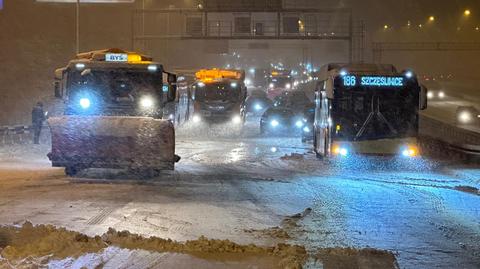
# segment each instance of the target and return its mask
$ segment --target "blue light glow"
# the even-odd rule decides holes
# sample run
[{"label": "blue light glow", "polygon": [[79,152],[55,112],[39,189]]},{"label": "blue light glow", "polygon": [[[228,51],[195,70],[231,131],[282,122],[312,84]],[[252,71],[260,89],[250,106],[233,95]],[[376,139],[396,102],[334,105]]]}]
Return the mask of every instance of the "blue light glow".
[{"label": "blue light glow", "polygon": [[303,127],[304,123],[300,120],[295,123],[296,127],[301,128]]},{"label": "blue light glow", "polygon": [[254,107],[255,110],[259,111],[263,109],[263,108],[260,104],[256,104]]},{"label": "blue light glow", "polygon": [[86,109],[90,108],[91,104],[91,101],[87,98],[81,98],[79,102],[80,106],[84,109]]},{"label": "blue light glow", "polygon": [[276,127],[279,126],[279,122],[276,120],[272,120],[270,124],[271,124],[272,127]]},{"label": "blue light glow", "polygon": [[306,133],[310,133],[310,131],[311,131],[309,127],[307,127],[307,126],[303,128],[303,131]]}]

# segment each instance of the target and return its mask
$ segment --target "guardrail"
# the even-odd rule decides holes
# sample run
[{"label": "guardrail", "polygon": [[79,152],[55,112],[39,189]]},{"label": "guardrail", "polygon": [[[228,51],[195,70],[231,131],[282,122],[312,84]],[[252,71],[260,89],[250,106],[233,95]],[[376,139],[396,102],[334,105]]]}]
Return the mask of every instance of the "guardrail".
[{"label": "guardrail", "polygon": [[[420,120],[420,135],[425,138],[441,142],[444,155],[449,155],[451,150],[469,156],[480,156],[480,133],[475,131],[462,128],[433,118],[425,115],[421,115]],[[448,148],[444,148],[446,144]]]},{"label": "guardrail", "polygon": [[18,144],[29,143],[32,141],[33,137],[33,131],[32,126],[19,125],[17,126],[0,126],[0,145]]}]

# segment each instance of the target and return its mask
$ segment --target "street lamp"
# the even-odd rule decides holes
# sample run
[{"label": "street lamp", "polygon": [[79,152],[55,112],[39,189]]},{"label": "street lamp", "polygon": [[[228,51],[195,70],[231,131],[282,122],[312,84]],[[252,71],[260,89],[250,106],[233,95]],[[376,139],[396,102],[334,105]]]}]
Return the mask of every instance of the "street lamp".
[{"label": "street lamp", "polygon": [[471,11],[468,9],[467,8],[464,12],[464,15],[468,17],[469,16],[471,15]]},{"label": "street lamp", "polygon": [[430,21],[428,22],[434,22],[435,21],[435,17],[434,16],[430,16],[428,20]]}]

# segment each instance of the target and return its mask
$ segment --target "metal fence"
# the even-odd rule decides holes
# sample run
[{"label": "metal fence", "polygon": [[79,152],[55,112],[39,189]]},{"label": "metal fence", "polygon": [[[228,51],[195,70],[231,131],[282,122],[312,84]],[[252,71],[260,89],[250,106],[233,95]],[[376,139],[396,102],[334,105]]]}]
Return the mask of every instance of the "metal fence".
[{"label": "metal fence", "polygon": [[33,137],[33,130],[31,126],[27,126],[22,125],[18,126],[0,126],[0,145],[16,144],[29,143],[32,141]]}]

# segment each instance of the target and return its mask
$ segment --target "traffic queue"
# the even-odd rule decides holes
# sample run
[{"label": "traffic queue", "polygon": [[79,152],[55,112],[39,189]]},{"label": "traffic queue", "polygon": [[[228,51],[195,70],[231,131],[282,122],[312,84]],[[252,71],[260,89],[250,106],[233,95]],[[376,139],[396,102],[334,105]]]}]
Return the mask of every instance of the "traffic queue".
[{"label": "traffic queue", "polygon": [[[314,103],[301,88],[294,87],[295,83],[289,71],[272,71],[270,75],[266,76],[265,84],[247,89],[245,70],[223,69],[202,69],[195,72],[189,86],[183,86],[187,76],[178,76],[182,81],[179,85],[175,108],[169,108],[169,112],[163,113],[178,126],[185,124],[197,126],[228,125],[235,128],[242,126],[246,121],[248,116],[251,121],[258,121],[261,135],[275,136],[287,133],[302,137],[304,141],[311,140],[313,127]],[[176,111],[176,116],[172,115],[172,111]]]}]

